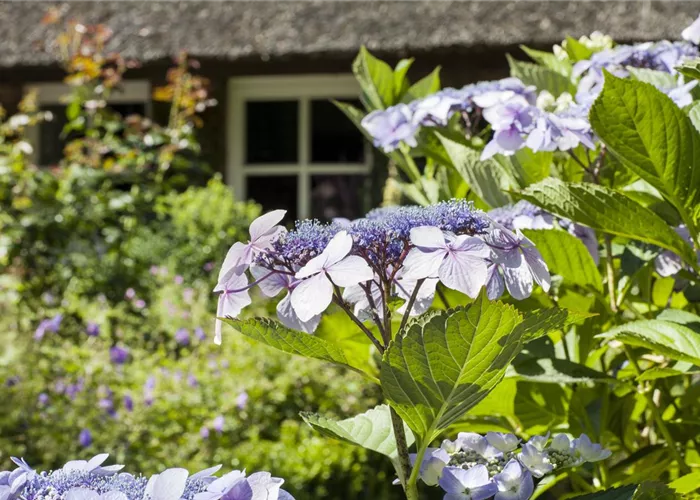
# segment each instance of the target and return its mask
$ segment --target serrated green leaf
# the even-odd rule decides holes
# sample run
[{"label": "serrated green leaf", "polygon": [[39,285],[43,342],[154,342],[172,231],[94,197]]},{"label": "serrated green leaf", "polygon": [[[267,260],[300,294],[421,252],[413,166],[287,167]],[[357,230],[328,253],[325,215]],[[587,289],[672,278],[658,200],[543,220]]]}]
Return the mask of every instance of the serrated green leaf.
[{"label": "serrated green leaf", "polygon": [[394,96],[394,75],[390,66],[383,61],[375,57],[363,46],[362,46],[352,65],[352,71],[360,85],[362,92],[363,101],[371,110],[384,109],[393,104]]},{"label": "serrated green leaf", "polygon": [[696,471],[685,475],[671,482],[668,486],[673,489],[679,494],[686,494],[694,492],[700,490],[700,471]]},{"label": "serrated green leaf", "polygon": [[655,187],[677,208],[684,221],[692,227],[700,217],[700,135],[689,118],[670,98],[650,84],[629,79],[620,79],[606,72],[604,88],[591,109],[590,118],[593,129],[610,150],[625,166]]},{"label": "serrated green leaf", "polygon": [[506,373],[506,377],[519,379],[532,382],[562,384],[584,383],[591,382],[608,382],[614,380],[606,374],[577,363],[564,359],[536,358],[525,356],[522,359],[516,358]]},{"label": "serrated green leaf", "polygon": [[[303,420],[317,431],[325,436],[351,443],[382,454],[389,457],[393,460],[397,458],[397,452],[389,406],[385,405],[380,405],[366,412],[351,418],[339,421],[332,420],[317,414],[306,412],[300,413]],[[408,427],[404,425],[407,443],[409,447],[414,443],[414,438]]]},{"label": "serrated green leaf", "polygon": [[573,500],[632,500],[639,485],[634,484],[610,489],[600,492],[573,497]]},{"label": "serrated green leaf", "polygon": [[681,324],[699,333],[700,333],[700,316],[687,311],[676,309],[664,309],[655,319]]},{"label": "serrated green leaf", "polygon": [[408,88],[403,97],[402,102],[409,102],[413,100],[425,97],[440,90],[441,84],[440,75],[441,67],[438,66],[428,75],[419,80]]},{"label": "serrated green leaf", "polygon": [[393,101],[396,102],[403,96],[408,89],[410,85],[406,75],[415,60],[411,58],[409,59],[403,59],[399,61],[394,69],[394,90]]},{"label": "serrated green leaf", "polygon": [[533,85],[540,91],[546,90],[551,93],[554,97],[558,97],[563,93],[567,92],[573,95],[576,93],[576,89],[570,79],[558,72],[543,66],[526,62],[518,61],[507,55],[511,76],[518,78],[527,85]]},{"label": "serrated green leaf", "polygon": [[514,172],[522,187],[538,182],[548,177],[550,173],[554,156],[553,152],[542,151],[534,152],[528,148],[522,148],[513,155],[509,157],[496,156],[496,158],[508,161],[512,164]]},{"label": "serrated green leaf", "polygon": [[646,370],[640,375],[636,377],[636,381],[654,380],[663,378],[667,378],[675,376],[692,375],[700,372],[698,371],[682,371],[671,368],[665,368],[655,367],[650,369]]},{"label": "serrated green leaf", "polygon": [[563,44],[568,55],[572,61],[576,62],[589,59],[592,55],[593,51],[585,45],[577,40],[569,36],[567,36],[564,44]]},{"label": "serrated green leaf", "polygon": [[697,265],[695,254],[689,245],[664,221],[654,213],[621,193],[598,185],[587,183],[567,183],[554,178],[549,178],[518,192],[519,196],[555,214],[588,226],[596,230],[654,244],[675,252],[692,265]]},{"label": "serrated green leaf", "polygon": [[563,230],[523,230],[524,235],[533,241],[551,271],[563,277],[566,282],[582,286],[589,286],[602,293],[602,279],[595,263],[590,253],[582,242],[574,236]]},{"label": "serrated green leaf", "polygon": [[520,48],[534,61],[539,64],[565,76],[570,76],[572,70],[572,66],[570,62],[559,58],[551,52],[547,52],[534,49],[521,45]]},{"label": "serrated green leaf", "polygon": [[491,207],[499,207],[512,202],[512,198],[508,195],[506,191],[518,188],[518,183],[514,176],[501,164],[492,158],[481,162],[479,152],[459,142],[453,140],[438,132],[437,136],[441,142],[454,167],[477,196]]},{"label": "serrated green leaf", "polygon": [[445,428],[458,419],[487,395],[502,379],[508,364],[519,350],[524,332],[514,330],[523,317],[513,308],[500,302],[490,302],[483,292],[473,303],[464,308],[435,312],[409,326],[405,334],[397,337],[385,352],[382,363],[380,378],[385,397],[411,429],[426,442],[431,442]]},{"label": "serrated green leaf", "polygon": [[259,342],[288,353],[321,360],[345,366],[352,369],[376,382],[376,378],[371,374],[364,371],[362,366],[356,365],[338,345],[309,334],[290,329],[278,322],[267,318],[238,319],[226,318],[219,318],[224,322],[228,324],[247,337]]},{"label": "serrated green leaf", "polygon": [[518,381],[514,407],[516,417],[520,422],[524,432],[531,435],[545,433],[567,421],[569,411],[570,389],[554,384],[543,384],[524,381]]},{"label": "serrated green leaf", "polygon": [[661,320],[641,320],[621,325],[596,336],[601,338],[618,340],[629,345],[644,347],[673,359],[689,362],[700,365],[700,334],[691,329],[679,324]]},{"label": "serrated green leaf", "polygon": [[571,325],[582,322],[583,320],[596,315],[578,311],[574,311],[562,308],[549,308],[530,311],[524,313],[523,321],[516,328],[522,331],[524,342],[529,342],[537,339],[551,332],[561,330]]}]

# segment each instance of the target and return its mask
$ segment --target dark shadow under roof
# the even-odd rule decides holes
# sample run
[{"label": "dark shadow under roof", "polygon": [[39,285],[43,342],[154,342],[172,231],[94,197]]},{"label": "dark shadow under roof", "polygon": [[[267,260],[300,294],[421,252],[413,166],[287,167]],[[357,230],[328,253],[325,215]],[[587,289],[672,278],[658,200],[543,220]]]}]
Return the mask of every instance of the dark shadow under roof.
[{"label": "dark shadow under roof", "polygon": [[340,54],[354,53],[362,43],[374,51],[407,53],[429,51],[444,48],[467,48],[490,46],[510,46],[522,43],[541,45],[559,42],[567,35],[578,36],[597,30],[611,35],[615,40],[679,39],[680,31],[700,13],[700,1],[565,1],[513,0],[451,1],[215,1],[138,1],[112,0],[108,1],[40,2],[28,1],[0,2],[0,67],[49,65],[55,62],[46,47],[60,29],[60,25],[42,26],[40,20],[49,6],[58,6],[66,19],[75,19],[85,23],[105,23],[115,32],[111,47],[145,62],[164,59],[184,49],[196,57],[229,60],[257,58],[263,59],[327,53]]}]

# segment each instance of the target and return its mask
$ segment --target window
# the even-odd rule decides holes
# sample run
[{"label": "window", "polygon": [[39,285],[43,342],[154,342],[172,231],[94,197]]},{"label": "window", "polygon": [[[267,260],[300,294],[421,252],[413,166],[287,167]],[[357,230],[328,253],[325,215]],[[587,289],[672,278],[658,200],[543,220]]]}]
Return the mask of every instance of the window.
[{"label": "window", "polygon": [[261,203],[266,210],[281,208],[288,210],[287,220],[311,217],[327,221],[335,217],[355,218],[361,215],[368,189],[371,155],[371,148],[359,130],[329,99],[333,99],[359,105],[358,99],[359,87],[351,75],[320,75],[316,76],[295,76],[245,77],[231,79],[229,83],[227,177],[239,199],[251,198]]},{"label": "window", "polygon": [[[62,131],[67,122],[66,113],[66,105],[62,103],[62,98],[70,93],[70,87],[62,83],[42,83],[31,85],[29,88],[38,90],[38,106],[43,110],[51,112],[54,118],[50,121],[44,122],[29,132],[29,138],[34,148],[32,161],[42,166],[50,166],[58,164],[62,158],[65,145],[71,138],[61,138]],[[150,115],[150,86],[148,82],[140,81],[125,81],[121,91],[114,91],[108,101],[108,106],[123,115],[138,114],[146,116]]]}]

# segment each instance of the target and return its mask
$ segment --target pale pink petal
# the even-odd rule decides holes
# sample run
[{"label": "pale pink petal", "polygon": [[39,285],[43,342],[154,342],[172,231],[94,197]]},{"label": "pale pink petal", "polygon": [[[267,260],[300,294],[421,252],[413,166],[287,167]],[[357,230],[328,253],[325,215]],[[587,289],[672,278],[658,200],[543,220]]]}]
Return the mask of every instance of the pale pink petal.
[{"label": "pale pink petal", "polygon": [[327,255],[327,266],[331,266],[336,263],[344,259],[352,250],[353,240],[351,236],[345,231],[341,231],[333,237],[322,253]]},{"label": "pale pink petal", "polygon": [[225,281],[227,277],[232,271],[238,274],[242,273],[252,261],[254,252],[250,244],[239,242],[235,242],[229,250],[221,267],[218,279],[219,282]]},{"label": "pale pink petal", "polygon": [[409,252],[403,263],[403,277],[410,279],[420,279],[430,277],[436,277],[440,266],[447,253],[445,249],[429,250],[425,251],[419,248],[412,248]]},{"label": "pale pink petal", "polygon": [[313,333],[318,326],[322,317],[320,314],[312,317],[309,321],[301,321],[294,310],[291,301],[291,294],[287,294],[278,304],[276,309],[277,311],[278,318],[282,324],[289,328],[308,333]]},{"label": "pale pink petal", "polygon": [[503,294],[505,290],[505,284],[502,277],[500,273],[497,265],[493,264],[488,269],[487,286],[486,284],[487,295],[490,300],[494,300],[500,298]]},{"label": "pale pink petal", "polygon": [[336,285],[343,287],[349,286],[364,282],[372,279],[374,275],[373,271],[364,259],[358,256],[348,256],[340,261],[329,266],[326,271]]},{"label": "pale pink petal", "polygon": [[[438,281],[438,278],[426,278],[419,289],[412,308],[410,312],[410,316],[414,316],[422,314],[428,310],[431,306],[433,301]],[[406,301],[396,310],[400,314],[405,314],[410,299],[417,284],[417,280],[405,278],[398,279],[396,288],[398,296]]]},{"label": "pale pink petal", "polygon": [[499,258],[506,287],[513,298],[519,300],[523,300],[531,295],[533,288],[533,278],[529,267],[522,254],[518,249],[502,254]]},{"label": "pale pink petal", "polygon": [[483,259],[471,257],[467,252],[451,252],[443,261],[439,269],[439,277],[441,282],[447,287],[464,293],[474,299],[478,294],[480,289],[486,284],[487,276],[487,264]]},{"label": "pale pink petal", "polygon": [[250,268],[251,273],[256,280],[262,280],[257,284],[265,296],[269,297],[273,297],[279,294],[282,290],[289,289],[292,276],[291,276],[282,272],[272,272],[268,269],[258,266],[254,266]]},{"label": "pale pink petal", "polygon": [[446,244],[444,234],[439,228],[431,226],[422,226],[411,229],[410,234],[410,238],[411,242],[414,246],[426,249],[434,249],[445,248]]},{"label": "pale pink petal", "polygon": [[472,256],[487,259],[491,253],[491,249],[481,238],[465,235],[460,235],[455,238],[453,242],[448,245],[452,250],[460,252],[460,253],[467,252]]},{"label": "pale pink petal", "polygon": [[251,224],[249,229],[251,242],[255,242],[260,238],[270,232],[276,231],[275,226],[283,219],[286,214],[286,210],[274,210],[255,219]]},{"label": "pale pink petal", "polygon": [[327,269],[334,264],[342,259],[350,253],[353,241],[351,236],[345,231],[341,231],[333,237],[321,254],[312,259],[296,273],[296,278],[301,279],[306,278]]},{"label": "pale pink petal", "polygon": [[521,247],[526,261],[535,280],[542,288],[545,292],[549,291],[551,283],[551,277],[547,266],[539,251],[532,245],[528,245],[526,244]]},{"label": "pale pink petal", "polygon": [[238,316],[242,310],[242,309],[251,304],[251,299],[248,290],[236,293],[224,292],[222,293],[223,301],[222,311],[223,315],[222,317],[229,317],[234,318]]},{"label": "pale pink petal", "polygon": [[282,226],[276,226],[273,230],[261,236],[254,242],[254,246],[257,251],[262,251],[270,248],[273,242],[279,238],[279,236],[287,232],[286,228]]},{"label": "pale pink petal", "polygon": [[291,293],[291,302],[295,312],[301,321],[309,321],[315,316],[320,314],[327,309],[332,300],[333,294],[333,286],[325,273],[320,273],[301,282]]}]

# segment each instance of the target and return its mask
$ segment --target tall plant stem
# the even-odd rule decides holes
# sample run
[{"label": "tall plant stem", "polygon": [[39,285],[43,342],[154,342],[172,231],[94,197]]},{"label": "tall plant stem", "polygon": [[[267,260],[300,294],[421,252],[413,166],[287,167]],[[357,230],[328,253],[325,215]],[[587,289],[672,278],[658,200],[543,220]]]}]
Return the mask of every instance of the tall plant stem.
[{"label": "tall plant stem", "polygon": [[418,496],[417,487],[415,481],[411,482],[409,478],[412,476],[411,471],[411,467],[403,420],[399,416],[390,406],[390,412],[394,434],[397,446],[398,459],[397,473],[407,499],[408,500],[418,500]]},{"label": "tall plant stem", "polygon": [[[642,390],[651,411],[653,419],[659,431],[666,441],[667,445],[678,464],[682,474],[689,474],[691,470],[684,460],[680,452],[677,447],[675,442],[666,425],[658,408],[653,400],[652,392],[648,390]],[[623,344],[623,348],[627,357],[632,365],[635,372],[638,376],[641,375],[642,371],[632,350],[627,345]]]}]

